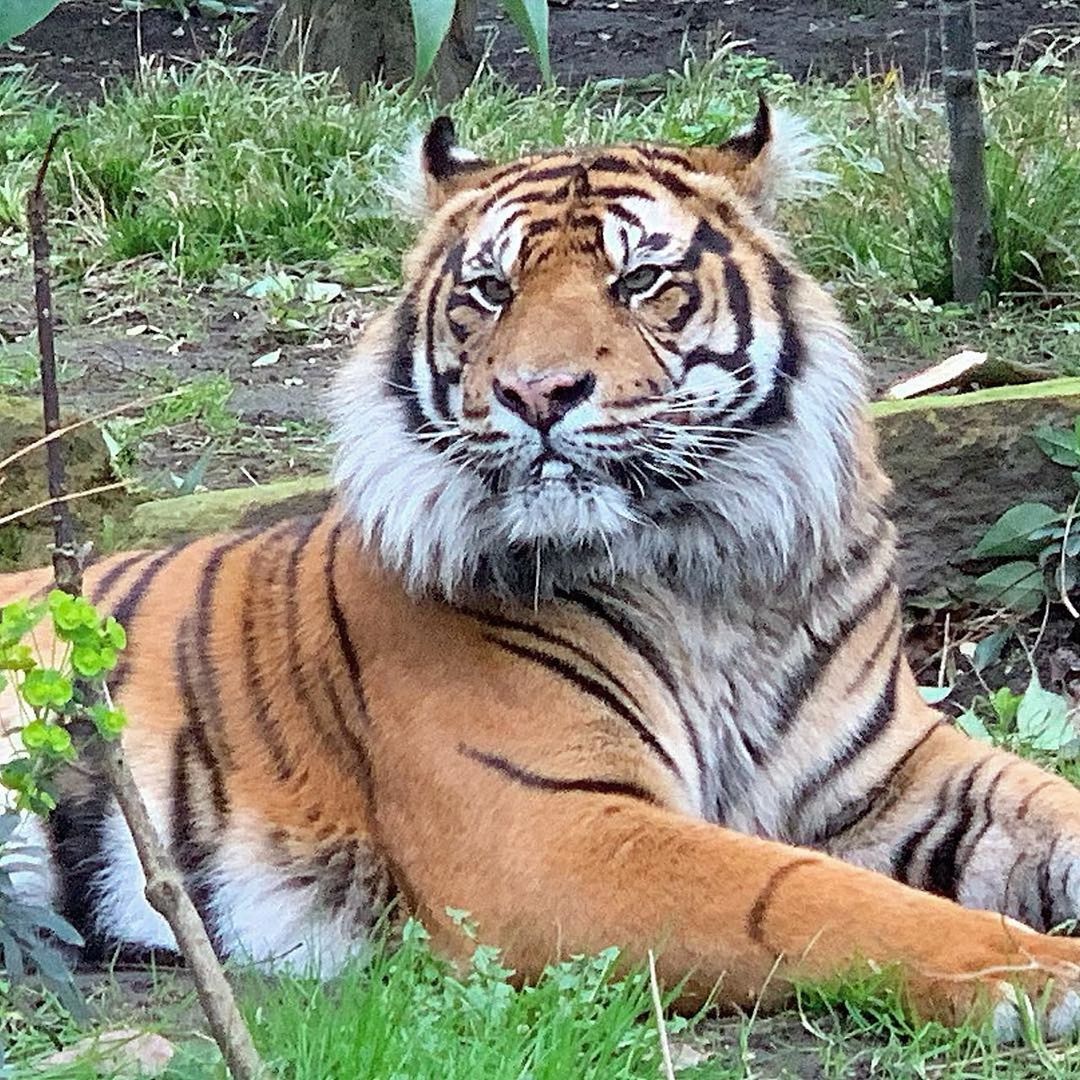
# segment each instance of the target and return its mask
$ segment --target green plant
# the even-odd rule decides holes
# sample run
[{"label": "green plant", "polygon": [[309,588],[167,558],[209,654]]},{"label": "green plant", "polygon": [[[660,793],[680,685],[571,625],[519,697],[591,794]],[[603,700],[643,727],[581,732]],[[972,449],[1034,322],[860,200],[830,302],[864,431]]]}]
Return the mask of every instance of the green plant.
[{"label": "green plant", "polygon": [[0,7],[0,45],[6,44],[9,40],[23,33],[44,19],[58,4],[61,0],[5,0]]},{"label": "green plant", "polygon": [[[987,531],[972,552],[973,557],[1008,560],[977,578],[974,584],[975,598],[988,605],[1008,608],[1020,614],[1031,614],[1048,601],[1063,603],[1075,619],[1080,616],[1070,597],[1080,580],[1080,522],[1076,521],[1080,498],[1080,490],[1066,509],[1058,509],[1043,503],[1022,503],[1007,509]],[[1071,429],[1059,429],[1043,426],[1034,433],[1035,442],[1051,461],[1070,469],[1073,480],[1080,489],[1080,417]]]},{"label": "green plant", "polygon": [[[415,65],[416,82],[422,82],[429,74],[439,49],[447,35],[454,15],[456,0],[409,0],[414,30],[416,60]],[[548,11],[547,0],[501,0],[502,6],[523,35],[539,66],[545,82],[551,83],[550,55],[548,37]]]},{"label": "green plant", "polygon": [[[80,680],[100,681],[114,666],[126,643],[123,628],[110,616],[103,618],[87,600],[54,589],[43,602],[17,601],[0,608],[0,691],[10,685],[14,689],[18,717],[0,716],[0,728],[9,740],[17,737],[19,749],[0,766],[0,785],[13,795],[13,804],[0,811],[0,957],[7,980],[17,984],[28,967],[70,1008],[79,1010],[81,1001],[56,943],[79,946],[82,942],[74,928],[52,911],[27,902],[16,896],[12,875],[19,871],[23,861],[37,855],[15,840],[16,829],[25,814],[47,815],[57,804],[50,780],[57,767],[76,758],[76,749],[67,725],[76,711],[89,718],[100,737],[115,740],[126,722],[123,712],[106,704],[80,708]],[[32,645],[34,629],[48,616],[57,644],[46,664]]]}]

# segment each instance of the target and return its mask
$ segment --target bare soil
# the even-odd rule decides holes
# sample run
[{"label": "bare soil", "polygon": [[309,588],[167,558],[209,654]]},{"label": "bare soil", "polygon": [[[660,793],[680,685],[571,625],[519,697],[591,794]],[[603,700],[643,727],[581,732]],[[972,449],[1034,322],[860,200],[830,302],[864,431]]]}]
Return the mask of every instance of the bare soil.
[{"label": "bare soil", "polygon": [[[684,40],[698,51],[727,34],[800,79],[812,75],[843,80],[853,73],[899,67],[909,77],[935,73],[940,64],[937,0],[607,0],[550,0],[550,37],[554,70],[560,82],[573,85],[588,79],[644,77],[678,65]],[[216,52],[223,34],[232,41],[238,58],[272,61],[271,22],[277,4],[264,0],[258,14],[220,19],[180,18],[175,11],[152,8],[138,14],[101,0],[69,0],[17,42],[22,50],[10,60],[34,66],[42,82],[55,83],[64,97],[82,99],[99,95],[102,84],[134,73],[141,55],[159,57],[166,63],[181,63]],[[994,71],[1021,62],[1030,54],[1032,36],[1080,24],[1080,8],[1053,0],[980,0],[978,33],[982,66]],[[537,71],[521,37],[496,0],[484,0],[478,32],[491,40],[490,64],[513,82],[528,86],[537,80]]]}]

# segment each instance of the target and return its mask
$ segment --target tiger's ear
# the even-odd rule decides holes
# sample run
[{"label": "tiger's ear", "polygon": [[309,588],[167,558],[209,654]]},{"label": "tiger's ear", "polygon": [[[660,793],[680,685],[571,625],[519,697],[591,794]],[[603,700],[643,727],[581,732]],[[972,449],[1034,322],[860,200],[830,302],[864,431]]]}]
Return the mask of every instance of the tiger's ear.
[{"label": "tiger's ear", "polygon": [[482,174],[491,164],[457,144],[454,123],[446,116],[438,116],[432,123],[426,134],[414,143],[403,164],[397,195],[414,217],[423,217],[436,210],[457,193],[480,183]]},{"label": "tiger's ear", "polygon": [[711,151],[707,159],[709,171],[719,171],[765,220],[772,220],[779,202],[785,198],[802,195],[828,181],[829,177],[815,167],[815,156],[820,144],[801,118],[771,107],[760,94],[758,111],[751,125]]}]

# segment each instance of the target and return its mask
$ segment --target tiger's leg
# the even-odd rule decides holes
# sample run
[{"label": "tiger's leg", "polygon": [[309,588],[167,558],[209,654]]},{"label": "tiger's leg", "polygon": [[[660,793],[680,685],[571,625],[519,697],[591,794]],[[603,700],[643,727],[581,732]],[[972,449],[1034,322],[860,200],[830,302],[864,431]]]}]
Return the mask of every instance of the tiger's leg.
[{"label": "tiger's leg", "polygon": [[1070,783],[1008,753],[988,747],[942,722],[927,728],[924,715],[923,731],[869,789],[835,810],[816,837],[804,837],[835,856],[884,872],[900,881],[975,908],[1002,912],[1043,931],[1080,916],[1080,792]]},{"label": "tiger's leg", "polygon": [[[980,1005],[991,1010],[1000,1034],[1015,1035],[1019,1028],[1010,985],[1017,982],[1037,999],[1053,983],[1046,1016],[1046,1030],[1054,1037],[1073,1031],[1080,1016],[1080,942],[1041,935],[993,914],[971,910],[813,851],[739,834],[628,796],[599,793],[531,775],[502,761],[496,766],[463,759],[453,793],[445,787],[439,793],[441,820],[419,822],[408,801],[388,792],[379,814],[384,835],[393,837],[406,894],[421,900],[416,909],[440,950],[461,956],[471,945],[447,917],[446,907],[469,910],[483,939],[501,945],[508,964],[526,978],[536,977],[550,960],[619,944],[629,960],[639,961],[655,949],[662,978],[670,987],[688,975],[684,1003],[692,1006],[716,987],[721,1004],[744,1006],[758,998],[781,1001],[795,978],[824,979],[846,972],[861,961],[898,966],[911,1004],[920,1015],[956,1023]],[[456,795],[467,788],[487,793],[465,806]],[[486,769],[486,779],[469,774]]]}]

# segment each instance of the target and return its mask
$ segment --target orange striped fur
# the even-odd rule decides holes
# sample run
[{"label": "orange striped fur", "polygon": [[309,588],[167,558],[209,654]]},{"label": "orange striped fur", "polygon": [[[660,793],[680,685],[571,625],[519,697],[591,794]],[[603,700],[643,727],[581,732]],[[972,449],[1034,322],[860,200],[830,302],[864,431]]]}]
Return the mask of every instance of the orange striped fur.
[{"label": "orange striped fur", "polygon": [[[784,997],[796,978],[831,978],[861,964],[896,965],[911,1003],[921,1014],[956,1021],[981,1006],[1005,1036],[1021,1028],[1012,984],[1041,997],[1046,1031],[1071,1034],[1080,1018],[1080,943],[1043,932],[1079,914],[1080,795],[1064,781],[963,736],[923,703],[902,652],[893,534],[869,428],[859,364],[831,302],[797,267],[769,223],[772,204],[800,167],[765,106],[749,132],[716,149],[632,146],[557,151],[498,167],[463,154],[441,120],[421,146],[418,184],[428,209],[400,300],[369,332],[335,388],[338,502],[322,517],[99,561],[86,574],[87,591],[127,625],[130,645],[112,686],[133,720],[124,742],[133,772],[222,954],[332,972],[364,943],[389,902],[423,920],[448,955],[470,950],[447,909],[464,909],[524,978],[558,957],[618,944],[631,962],[656,949],[663,979],[685,982],[686,1005],[713,993],[728,1006]],[[112,802],[85,769],[60,777],[61,805],[46,827],[50,858],[21,884],[75,920],[96,956],[118,946],[169,950],[171,935],[141,897],[141,874]],[[44,588],[49,575],[37,570],[0,581],[0,600]]]}]

